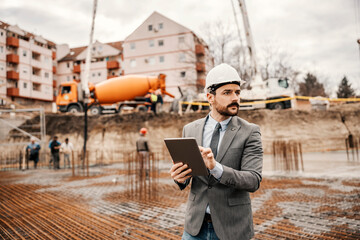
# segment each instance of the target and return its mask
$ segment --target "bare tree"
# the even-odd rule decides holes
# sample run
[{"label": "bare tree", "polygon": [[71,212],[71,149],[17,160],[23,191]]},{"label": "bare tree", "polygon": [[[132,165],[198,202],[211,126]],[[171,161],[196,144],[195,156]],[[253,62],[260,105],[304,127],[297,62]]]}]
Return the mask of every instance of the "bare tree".
[{"label": "bare tree", "polygon": [[210,52],[214,58],[215,65],[226,62],[229,62],[228,57],[231,51],[230,43],[235,39],[235,33],[231,30],[230,25],[225,23],[220,20],[218,20],[212,23],[205,23],[203,26],[204,32],[203,30],[204,39],[208,44]]},{"label": "bare tree", "polygon": [[285,78],[285,77],[293,79],[295,82],[297,77],[300,73],[299,71],[294,69],[292,65],[292,54],[286,51],[281,49],[280,47],[273,44],[268,44],[261,51],[262,55],[260,63],[260,68],[262,76],[264,80],[271,78]]}]

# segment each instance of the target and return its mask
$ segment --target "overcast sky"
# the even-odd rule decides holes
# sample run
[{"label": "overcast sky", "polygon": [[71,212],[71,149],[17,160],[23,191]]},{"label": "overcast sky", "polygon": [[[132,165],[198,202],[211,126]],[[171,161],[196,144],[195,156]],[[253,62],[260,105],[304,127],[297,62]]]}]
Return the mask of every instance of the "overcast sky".
[{"label": "overcast sky", "polygon": [[[262,50],[269,42],[274,43],[292,55],[291,61],[293,66],[304,73],[309,71],[318,75],[321,81],[327,81],[327,86],[335,89],[345,74],[354,87],[360,94],[360,54],[359,47],[356,41],[360,36],[360,0],[298,0],[294,1],[284,0],[246,0],[247,9],[258,55],[261,59]],[[171,0],[99,0],[96,21],[94,39],[104,42],[118,41],[123,39],[134,31],[154,10],[187,27],[204,38],[202,28],[205,23],[210,23],[220,19],[235,26],[231,3],[231,0],[211,0],[203,1],[183,0],[179,1]],[[20,28],[39,35],[58,44],[67,43],[72,47],[88,45],[91,22],[92,6],[93,0],[0,0],[0,20],[12,24],[17,24]]]}]

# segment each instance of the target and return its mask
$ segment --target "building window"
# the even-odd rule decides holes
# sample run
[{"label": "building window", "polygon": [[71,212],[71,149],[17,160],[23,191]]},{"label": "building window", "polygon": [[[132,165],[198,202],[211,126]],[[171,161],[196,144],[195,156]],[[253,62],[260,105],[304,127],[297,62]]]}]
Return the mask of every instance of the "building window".
[{"label": "building window", "polygon": [[0,63],[0,71],[4,71],[5,69],[4,63]]},{"label": "building window", "polygon": [[163,46],[164,44],[164,40],[158,40],[158,46]]},{"label": "building window", "polygon": [[154,47],[154,40],[149,40],[149,47]]},{"label": "building window", "polygon": [[23,69],[23,73],[26,74],[28,73],[28,69],[24,67]]},{"label": "building window", "polygon": [[180,53],[179,56],[179,62],[185,62],[186,57],[185,59],[185,53]]},{"label": "building window", "polygon": [[94,73],[92,73],[92,77],[95,77],[97,75]]},{"label": "building window", "polygon": [[70,64],[71,63],[67,62],[67,68],[70,68]]},{"label": "building window", "polygon": [[152,25],[148,25],[148,31],[152,31],[153,27]]},{"label": "building window", "polygon": [[159,56],[159,62],[162,63],[164,62],[164,56]]},{"label": "building window", "polygon": [[3,36],[3,32],[1,32],[1,36]]},{"label": "building window", "polygon": [[184,43],[185,41],[185,37],[184,36],[180,36],[178,39],[179,43]]},{"label": "building window", "polygon": [[184,78],[186,76],[186,72],[185,71],[181,71],[183,72],[180,72],[180,77]]},{"label": "building window", "polygon": [[135,42],[131,42],[133,43],[130,43],[130,49],[133,50],[136,48]]},{"label": "building window", "polygon": [[135,59],[131,59],[130,62],[130,66],[132,67],[136,67],[136,60]]},{"label": "building window", "polygon": [[41,91],[41,85],[36,83],[33,83],[33,91]]},{"label": "building window", "polygon": [[101,72],[98,72],[98,76],[100,77],[101,76]]},{"label": "building window", "polygon": [[149,59],[148,60],[150,65],[154,65],[155,63],[155,58],[153,57],[149,57]]},{"label": "building window", "polygon": [[49,73],[47,72],[45,72],[45,78],[49,78]]},{"label": "building window", "polygon": [[67,82],[71,81],[70,80],[70,76],[67,76]]},{"label": "building window", "polygon": [[4,51],[4,50],[3,46],[0,46],[0,53],[3,53]]},{"label": "building window", "polygon": [[26,57],[27,55],[27,51],[25,50],[23,50],[23,56]]},{"label": "building window", "polygon": [[26,89],[27,87],[27,83],[24,82],[23,84],[23,88]]},{"label": "building window", "polygon": [[159,30],[162,29],[163,29],[163,23],[159,23],[158,27],[159,25]]}]

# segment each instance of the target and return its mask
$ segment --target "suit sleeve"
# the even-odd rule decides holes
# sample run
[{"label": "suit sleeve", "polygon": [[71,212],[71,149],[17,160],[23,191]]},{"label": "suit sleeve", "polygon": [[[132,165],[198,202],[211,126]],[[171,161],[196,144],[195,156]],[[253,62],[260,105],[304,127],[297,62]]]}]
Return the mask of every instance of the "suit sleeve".
[{"label": "suit sleeve", "polygon": [[224,165],[223,166],[223,174],[220,180],[220,183],[236,189],[249,191],[250,192],[254,192],[260,187],[260,183],[262,179],[262,175],[261,174],[262,170],[263,158],[263,152],[261,140],[261,135],[260,130],[258,126],[254,126],[250,135],[244,146],[243,154],[241,160],[241,170],[237,170]]},{"label": "suit sleeve", "polygon": [[[180,190],[181,190],[185,189],[190,182],[191,178],[191,177],[187,179],[184,183],[180,183],[174,180],[175,183],[179,186]],[[185,127],[183,128],[182,137],[185,137],[186,136],[185,131]]]}]

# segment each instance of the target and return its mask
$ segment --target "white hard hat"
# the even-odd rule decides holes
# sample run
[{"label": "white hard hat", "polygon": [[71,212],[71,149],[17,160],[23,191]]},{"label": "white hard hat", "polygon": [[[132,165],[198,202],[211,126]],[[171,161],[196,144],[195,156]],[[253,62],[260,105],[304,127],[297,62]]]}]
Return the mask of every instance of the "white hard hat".
[{"label": "white hard hat", "polygon": [[225,63],[223,63],[219,65],[210,70],[207,75],[206,79],[205,92],[210,87],[214,85],[222,84],[227,83],[237,83],[240,85],[246,82],[240,78],[240,77],[236,69]]}]

